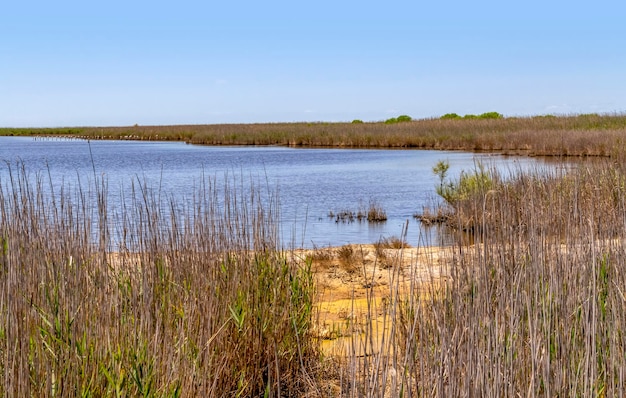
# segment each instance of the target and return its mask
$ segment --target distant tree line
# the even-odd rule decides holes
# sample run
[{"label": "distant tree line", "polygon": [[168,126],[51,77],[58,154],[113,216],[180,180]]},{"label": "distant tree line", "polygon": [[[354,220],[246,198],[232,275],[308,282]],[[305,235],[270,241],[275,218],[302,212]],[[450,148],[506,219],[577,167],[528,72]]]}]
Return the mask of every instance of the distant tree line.
[{"label": "distant tree line", "polygon": [[[504,117],[503,115],[497,112],[488,112],[477,115],[471,114],[467,114],[462,116],[456,113],[447,113],[440,117],[440,119],[448,120],[453,119],[500,119]],[[401,116],[394,117],[384,120],[384,124],[393,124],[413,121],[412,117],[408,115],[399,115]],[[355,119],[350,123],[356,124],[360,124],[364,122],[359,119]]]},{"label": "distant tree line", "polygon": [[440,119],[499,119],[503,118],[503,115],[497,112],[487,112],[479,115],[468,114],[461,116],[456,113],[447,113],[440,117]]}]

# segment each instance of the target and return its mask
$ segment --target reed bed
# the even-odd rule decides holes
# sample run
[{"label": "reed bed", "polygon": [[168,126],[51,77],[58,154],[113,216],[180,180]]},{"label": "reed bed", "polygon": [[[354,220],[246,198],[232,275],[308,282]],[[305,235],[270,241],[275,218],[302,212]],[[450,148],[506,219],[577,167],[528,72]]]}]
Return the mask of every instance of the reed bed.
[{"label": "reed bed", "polygon": [[[279,217],[275,198],[260,198],[257,191],[242,192],[207,181],[188,208],[169,201],[163,203],[148,190],[137,188],[117,211],[107,203],[106,183],[100,181],[89,189],[48,187],[45,178],[29,178],[23,170],[12,170],[10,180],[0,182],[0,394],[15,396],[340,396],[344,397],[479,396],[624,396],[626,392],[626,168],[617,161],[583,163],[560,171],[517,172],[505,179],[492,171],[490,183],[461,198],[455,208],[458,225],[471,225],[472,245],[460,234],[456,244],[434,251],[425,247],[429,242],[407,242],[405,232],[397,239],[400,252],[365,275],[366,297],[354,299],[353,307],[364,301],[364,319],[350,318],[343,337],[349,340],[342,355],[321,355],[319,338],[313,335],[315,287],[310,263],[280,249],[276,227]],[[351,246],[337,254],[358,273],[367,269]],[[424,255],[405,268],[402,253],[409,244]],[[387,272],[390,283],[382,287],[377,284],[379,272]]]},{"label": "reed bed", "polygon": [[496,151],[513,154],[521,153],[539,156],[616,156],[616,148],[621,148],[626,140],[626,114],[588,114],[565,116],[511,117],[496,119],[423,119],[400,123],[387,124],[382,122],[368,123],[288,123],[152,126],[59,128],[55,129],[25,129],[8,128],[0,129],[0,135],[25,135],[77,137],[95,139],[174,140],[195,144],[212,145],[272,145],[318,147],[380,148],[410,148],[479,151]]},{"label": "reed bed", "polygon": [[30,176],[23,166],[10,170],[10,179],[0,181],[0,393],[4,396],[143,396],[147,397],[210,396],[298,396],[317,389],[313,374],[319,362],[317,347],[309,332],[314,287],[308,265],[296,265],[279,246],[277,227],[277,204],[275,198],[262,198],[258,190],[243,191],[206,180],[187,209],[172,200],[162,202],[146,188],[135,188],[119,209],[111,207],[108,199],[106,182],[98,180],[89,187],[52,187],[45,178]]},{"label": "reed bed", "polygon": [[[595,396],[618,397],[626,394],[626,274],[624,270],[626,263],[626,169],[621,165],[607,163],[583,165],[566,173],[521,172],[506,181],[496,175],[489,190],[477,191],[463,203],[464,217],[471,216],[476,224],[473,245],[459,243],[444,250],[437,261],[429,261],[430,270],[440,269],[444,278],[432,276],[430,283],[412,283],[408,293],[402,293],[400,283],[390,285],[385,312],[389,318],[377,343],[372,337],[380,335],[372,329],[353,339],[368,349],[367,355],[348,354],[343,369],[343,378],[349,380],[346,396],[427,396],[450,397],[476,396],[487,397],[514,396]],[[415,272],[419,264],[413,264],[409,271],[391,267],[389,273]]]}]

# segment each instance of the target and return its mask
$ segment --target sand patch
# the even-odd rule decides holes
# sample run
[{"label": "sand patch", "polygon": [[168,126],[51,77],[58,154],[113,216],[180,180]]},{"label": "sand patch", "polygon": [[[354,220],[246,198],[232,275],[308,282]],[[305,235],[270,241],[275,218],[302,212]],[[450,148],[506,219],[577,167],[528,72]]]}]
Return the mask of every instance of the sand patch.
[{"label": "sand patch", "polygon": [[438,283],[449,275],[446,263],[442,261],[449,251],[439,247],[429,248],[405,248],[399,249],[370,245],[349,245],[336,248],[328,248],[312,250],[298,250],[293,253],[298,259],[311,261],[317,291],[315,303],[316,307],[314,333],[322,339],[322,346],[325,352],[332,355],[369,355],[387,343],[391,325],[389,321],[393,315],[391,303],[409,294],[414,294],[427,284]]}]

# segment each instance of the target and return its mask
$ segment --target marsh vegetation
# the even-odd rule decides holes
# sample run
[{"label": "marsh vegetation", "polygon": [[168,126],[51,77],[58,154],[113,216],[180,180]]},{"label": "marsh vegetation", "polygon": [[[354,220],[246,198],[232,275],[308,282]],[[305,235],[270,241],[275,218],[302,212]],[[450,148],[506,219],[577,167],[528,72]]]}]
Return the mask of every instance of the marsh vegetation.
[{"label": "marsh vegetation", "polygon": [[470,195],[455,202],[460,224],[471,221],[476,240],[474,245],[450,248],[446,262],[450,269],[450,277],[424,299],[419,286],[397,305],[404,318],[399,319],[403,349],[397,357],[399,363],[409,363],[409,370],[402,367],[404,391],[410,390],[419,395],[454,396],[570,396],[619,396],[624,394],[625,347],[626,305],[623,293],[625,254],[625,225],[624,221],[626,176],[622,165],[607,163],[582,167],[566,173],[541,174],[521,173],[506,182],[493,173],[490,187],[478,188]]},{"label": "marsh vegetation", "polygon": [[[388,289],[366,296],[367,313],[361,323],[353,319],[361,328],[352,337],[352,346],[343,357],[342,380],[347,380],[343,390],[346,396],[540,396],[622,396],[626,389],[624,353],[626,346],[623,330],[626,326],[626,299],[624,295],[626,253],[624,216],[626,209],[626,171],[622,166],[607,162],[602,164],[596,163],[567,171],[548,173],[521,172],[505,180],[490,171],[490,187],[479,187],[454,203],[459,224],[471,221],[474,243],[466,246],[460,237],[456,245],[444,248],[435,255],[425,247],[416,248],[422,255],[403,267],[399,261],[382,271],[391,274]],[[419,270],[425,263],[431,276],[425,280]],[[382,312],[385,322],[372,323]]]},{"label": "marsh vegetation", "polygon": [[[261,206],[256,193],[226,190],[225,207],[216,206],[214,182],[208,182],[196,196],[193,207],[164,214],[148,191],[137,190],[119,213],[110,211],[102,195],[106,182],[88,188],[62,189],[50,197],[43,178],[32,180],[19,170],[14,170],[10,181],[2,181],[0,193],[0,316],[1,389],[4,395],[65,396],[69,395],[220,396],[241,395],[379,396],[386,391],[389,396],[487,396],[622,395],[626,387],[626,343],[625,262],[626,170],[619,164],[605,162],[549,174],[522,172],[505,180],[494,174],[488,191],[479,187],[458,203],[458,218],[473,219],[475,244],[441,248],[436,258],[427,256],[404,267],[396,263],[402,258],[382,254],[393,248],[408,250],[402,239],[380,243],[376,250],[382,272],[388,273],[391,283],[382,290],[368,290],[365,312],[384,323],[376,325],[350,318],[354,330],[345,333],[353,348],[336,357],[321,353],[320,336],[312,332],[315,320],[313,270],[317,261],[339,261],[357,274],[363,269],[358,247],[343,247],[331,256],[301,256],[281,249],[274,228],[278,215],[274,206]],[[429,280],[411,278],[418,267],[433,269]],[[427,251],[416,242],[410,242],[416,251]]]},{"label": "marsh vegetation", "polygon": [[[626,173],[622,146],[609,146],[605,153],[613,158],[547,172],[519,171],[504,178],[498,171],[480,167],[450,181],[443,172],[438,189],[453,211],[446,216],[460,228],[455,244],[433,250],[423,241],[406,241],[406,236],[378,242],[370,258],[356,245],[304,252],[283,249],[277,229],[280,216],[273,192],[240,190],[224,181],[206,180],[187,204],[155,196],[153,191],[138,185],[116,210],[108,201],[106,181],[95,177],[90,186],[51,186],[44,175],[32,176],[19,167],[0,183],[0,394],[10,396],[349,396],[623,396],[626,392],[626,217]],[[329,335],[320,335],[315,274],[319,269],[359,277],[364,297],[353,297],[342,328]],[[599,142],[577,141],[573,132],[551,154],[562,154],[561,148],[586,148],[582,152],[595,153]],[[341,354],[330,355],[321,348],[324,339],[341,338],[347,341]],[[597,127],[601,143],[618,141],[622,127]],[[624,123],[619,117],[577,116],[603,123]],[[502,120],[453,120],[454,123],[490,123]],[[569,119],[548,118],[540,123],[560,123]],[[473,234],[468,246],[461,232]],[[380,273],[386,274],[386,285],[379,284]]]},{"label": "marsh vegetation", "polygon": [[407,148],[478,151],[496,151],[513,154],[521,153],[538,156],[617,156],[615,148],[624,144],[626,132],[626,114],[594,114],[563,116],[503,117],[496,112],[489,112],[482,115],[464,115],[448,114],[441,118],[413,120],[406,115],[390,119],[390,122],[348,123],[286,123],[158,126],[100,127],[85,127],[52,129],[6,128],[0,129],[0,135],[24,135],[78,137],[97,139],[173,140],[206,145],[272,145],[322,147],[381,148]]},{"label": "marsh vegetation", "polygon": [[106,181],[99,180],[93,186],[57,187],[47,185],[43,176],[31,179],[23,168],[11,169],[11,178],[0,182],[0,355],[0,394],[7,396],[220,396],[298,395],[311,389],[318,349],[310,334],[313,291],[310,267],[305,264],[296,265],[277,243],[277,203],[271,199],[262,202],[258,191],[246,192],[209,180],[199,187],[192,206],[180,208],[176,202],[160,201],[147,187],[134,189],[119,212],[109,210]]}]

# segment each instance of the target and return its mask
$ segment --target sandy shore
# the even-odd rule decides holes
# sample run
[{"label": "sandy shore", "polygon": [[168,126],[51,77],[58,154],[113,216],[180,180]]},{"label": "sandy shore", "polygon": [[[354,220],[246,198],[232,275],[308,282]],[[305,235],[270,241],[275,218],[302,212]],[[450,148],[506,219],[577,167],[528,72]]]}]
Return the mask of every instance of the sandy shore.
[{"label": "sandy shore", "polygon": [[[437,283],[449,274],[443,263],[444,256],[449,255],[450,251],[439,247],[425,248],[378,248],[374,245],[349,245],[336,248],[329,248],[313,250],[298,250],[293,253],[299,260],[312,259],[312,266],[317,289],[316,306],[315,332],[323,341],[323,348],[330,355],[345,355],[349,353],[367,356],[369,348],[365,348],[364,333],[365,328],[370,328],[370,340],[374,340],[374,346],[379,345],[383,335],[389,332],[389,305],[395,293],[401,297],[411,291],[418,291],[427,284],[432,287],[431,282]],[[375,314],[370,323],[367,314]]]}]

